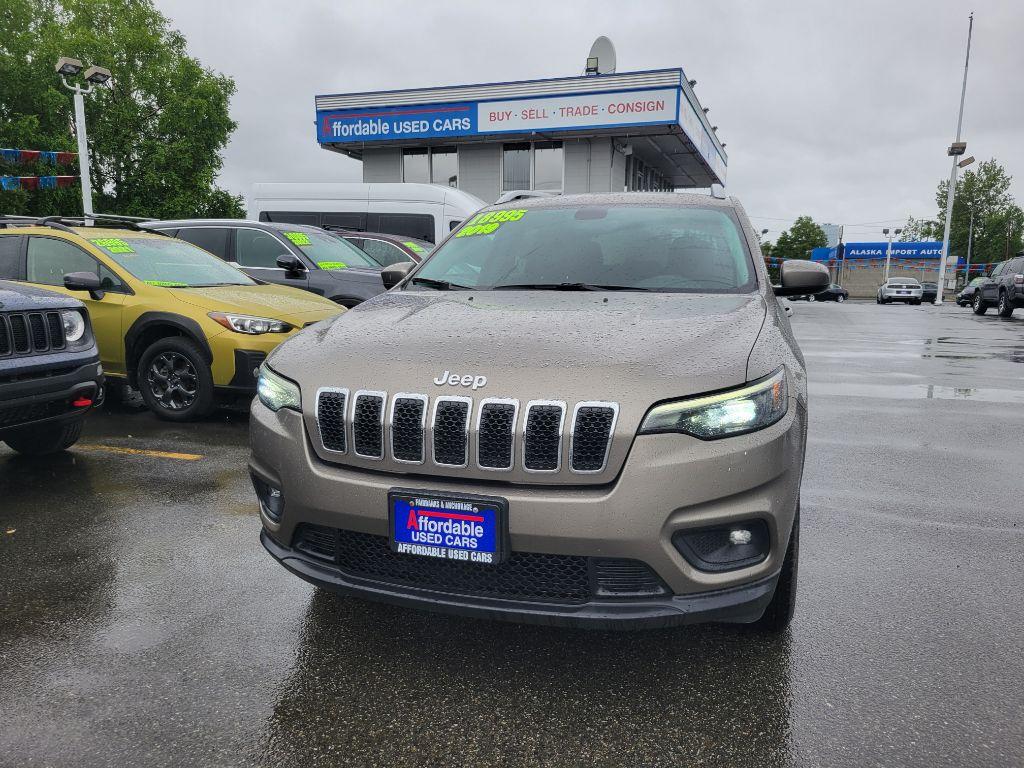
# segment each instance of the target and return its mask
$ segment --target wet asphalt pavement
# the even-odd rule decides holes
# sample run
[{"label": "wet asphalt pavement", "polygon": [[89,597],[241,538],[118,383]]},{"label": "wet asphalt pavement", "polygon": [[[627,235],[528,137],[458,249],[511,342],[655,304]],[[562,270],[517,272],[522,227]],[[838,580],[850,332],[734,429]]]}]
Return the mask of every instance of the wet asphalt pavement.
[{"label": "wet asphalt pavement", "polygon": [[55,461],[26,460],[0,446],[0,766],[628,765],[803,766],[1024,765],[1024,436],[1024,318],[978,317],[955,307],[848,304],[796,304],[793,322],[811,373],[812,412],[802,506],[800,593],[796,618],[788,635],[771,640],[725,626],[638,633],[591,633],[445,617],[320,594],[276,565],[260,546],[254,500],[245,470],[246,416],[225,411],[203,424],[173,427],[134,410],[117,410],[93,417],[80,446]]}]

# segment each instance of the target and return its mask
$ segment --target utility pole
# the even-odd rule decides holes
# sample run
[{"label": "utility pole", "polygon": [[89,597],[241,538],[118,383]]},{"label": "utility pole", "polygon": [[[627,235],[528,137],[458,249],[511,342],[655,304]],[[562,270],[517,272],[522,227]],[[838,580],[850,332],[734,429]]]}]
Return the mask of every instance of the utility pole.
[{"label": "utility pole", "polygon": [[88,84],[85,88],[68,82],[68,77],[75,77],[83,70],[82,61],[68,57],[61,57],[54,68],[65,87],[74,93],[75,131],[77,141],[84,220],[85,226],[93,226],[92,194],[84,102],[84,96],[93,93],[94,87],[107,84],[111,77],[109,70],[96,66],[89,67],[82,75]]},{"label": "utility pole", "polygon": [[883,229],[883,234],[888,237],[888,242],[886,252],[886,257],[883,281],[883,283],[888,281],[889,276],[892,240],[893,236],[888,228]]},{"label": "utility pole", "polygon": [[975,214],[972,207],[970,218],[969,229],[969,235],[967,247],[967,251],[965,275],[965,285],[970,282],[970,270],[972,253],[973,229],[974,218]]},{"label": "utility pole", "polygon": [[956,139],[947,152],[953,158],[948,190],[942,254],[939,271],[935,305],[941,305],[943,294],[946,263],[949,257],[949,247],[950,231],[958,166],[958,157],[966,153],[966,143],[961,141],[962,126],[968,71],[970,50],[973,27],[973,12],[969,17],[969,28],[963,80],[956,135]]}]

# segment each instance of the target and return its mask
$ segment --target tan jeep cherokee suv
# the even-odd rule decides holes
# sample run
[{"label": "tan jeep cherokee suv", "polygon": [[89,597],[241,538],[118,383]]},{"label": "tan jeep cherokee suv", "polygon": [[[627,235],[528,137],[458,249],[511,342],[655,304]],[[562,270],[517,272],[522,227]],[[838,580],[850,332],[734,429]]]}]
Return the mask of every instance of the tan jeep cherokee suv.
[{"label": "tan jeep cherokee suv", "polygon": [[788,261],[773,292],[750,222],[737,201],[696,195],[632,194],[544,197],[486,209],[467,221],[419,265],[395,265],[383,273],[392,290],[278,347],[263,366],[251,421],[251,472],[260,502],[263,544],[287,569],[316,585],[372,599],[478,616],[581,626],[657,626],[698,621],[758,622],[767,629],[783,629],[792,615],[796,584],[800,483],[805,451],[807,393],[803,359],[775,296],[819,291],[829,280],[822,266]]}]

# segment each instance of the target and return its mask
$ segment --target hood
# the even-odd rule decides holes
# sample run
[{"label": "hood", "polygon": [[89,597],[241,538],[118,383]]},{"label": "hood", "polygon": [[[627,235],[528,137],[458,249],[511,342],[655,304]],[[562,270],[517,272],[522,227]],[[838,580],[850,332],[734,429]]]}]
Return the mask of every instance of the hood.
[{"label": "hood", "polygon": [[37,311],[49,309],[80,308],[84,306],[80,300],[56,292],[4,281],[0,281],[0,312],[21,311]]},{"label": "hood", "polygon": [[[559,472],[557,477],[527,472],[519,465],[502,476],[503,481],[522,484],[565,483],[584,485],[606,483],[619,472],[640,423],[650,406],[659,401],[737,386],[745,382],[748,359],[766,318],[766,303],[760,294],[711,296],[707,295],[531,291],[487,292],[400,291],[383,294],[360,305],[332,322],[315,326],[280,345],[269,357],[270,365],[302,387],[304,419],[309,435],[318,435],[315,416],[316,392],[321,387],[387,392],[390,404],[395,393],[425,394],[434,404],[439,396],[470,397],[474,415],[485,397],[518,399],[522,413],[531,400],[564,401],[567,409],[561,449],[566,456],[573,407],[584,400],[618,403],[618,417],[605,470],[591,474]],[[396,462],[390,455],[381,463],[352,455],[330,455],[315,438],[312,447],[324,461],[356,465],[382,471],[495,480],[494,473],[476,467],[454,468],[428,463],[422,471]]]},{"label": "hood", "polygon": [[[354,308],[332,324],[280,346],[271,359],[276,370],[308,387],[338,386],[394,392],[535,399],[632,401],[644,412],[655,401],[737,386],[745,381],[747,359],[765,318],[765,305],[761,295],[709,295],[526,291],[492,292],[400,292],[386,293]],[[450,374],[487,376],[487,384],[474,391],[457,386],[438,386],[433,383],[446,369]]]},{"label": "hood", "polygon": [[270,284],[256,285],[219,286],[200,288],[166,288],[180,301],[211,311],[232,312],[283,320],[299,326],[312,321],[323,319],[339,314],[344,309],[327,299],[299,289]]}]

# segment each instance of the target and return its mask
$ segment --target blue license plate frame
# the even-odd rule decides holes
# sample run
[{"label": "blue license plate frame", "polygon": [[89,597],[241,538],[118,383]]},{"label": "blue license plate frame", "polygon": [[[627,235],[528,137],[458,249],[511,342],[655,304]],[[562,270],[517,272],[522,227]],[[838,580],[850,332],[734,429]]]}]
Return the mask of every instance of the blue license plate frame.
[{"label": "blue license plate frame", "polygon": [[508,500],[498,497],[417,489],[393,488],[388,492],[388,536],[392,552],[413,556],[486,565],[497,565],[508,558]]}]

